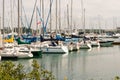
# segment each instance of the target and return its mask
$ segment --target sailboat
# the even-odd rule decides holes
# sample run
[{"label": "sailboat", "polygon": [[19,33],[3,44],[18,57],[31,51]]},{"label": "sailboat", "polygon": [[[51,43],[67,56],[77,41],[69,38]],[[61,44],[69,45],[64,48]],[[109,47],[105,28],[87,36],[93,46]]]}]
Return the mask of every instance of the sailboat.
[{"label": "sailboat", "polygon": [[[51,54],[63,54],[68,53],[68,47],[64,45],[63,44],[60,40],[58,43],[60,44],[56,44],[55,42],[48,41],[50,42],[42,42],[40,46],[42,46],[40,48],[42,51],[44,55],[44,53]],[[53,43],[51,45],[48,43]]]},{"label": "sailboat", "polygon": [[84,33],[83,40],[80,44],[80,49],[91,49],[92,47],[90,42],[89,39],[88,40],[85,36],[86,31],[85,33],[85,8],[83,6],[83,0],[81,0],[81,4],[82,12],[82,24]]},{"label": "sailboat", "polygon": [[[48,53],[57,54],[61,54],[68,53],[68,47],[64,45],[63,45],[62,41],[56,40],[52,37],[51,38],[49,41],[45,41],[41,42],[40,47],[41,51],[42,49],[43,55],[45,53],[50,54]],[[50,8],[49,12],[46,22],[47,25],[47,21],[50,16],[51,12],[52,4],[53,4],[53,0],[50,0]],[[56,1],[56,33],[57,33],[57,0]],[[41,26],[44,26],[42,27],[46,29],[46,24],[45,26],[43,21],[42,23],[44,24]],[[44,34],[42,39],[44,40]],[[45,32],[44,30],[43,35]],[[43,18],[45,17],[43,16],[42,16]],[[58,44],[56,44],[57,41]],[[52,34],[51,33],[51,35],[52,35]],[[55,35],[54,34],[54,36],[55,36]],[[54,40],[55,40],[55,41],[54,42]],[[56,34],[56,35],[57,35],[57,34]]]},{"label": "sailboat", "polygon": [[[4,48],[1,52],[2,59],[11,59],[9,60],[13,59],[24,58],[29,58],[33,57],[33,54],[32,54],[30,49],[29,52],[20,52],[20,47],[14,47],[14,36],[13,33],[11,38],[7,40],[7,39],[2,42],[12,42],[13,42],[13,46],[10,47],[6,46]],[[18,1],[19,3],[19,0]],[[19,12],[18,11],[18,13],[19,13]],[[18,19],[19,19],[19,18],[18,17]],[[3,25],[3,27],[4,27],[4,26]],[[3,43],[3,44],[4,44],[5,43]]]},{"label": "sailboat", "polygon": [[15,55],[19,58],[17,59],[26,58],[24,59],[28,58],[32,58],[33,56],[32,52],[31,54],[31,49],[28,49],[28,51],[22,51],[20,50],[27,48],[25,46],[23,47],[18,46],[20,47],[15,47],[14,46],[13,51],[15,51],[14,55]]},{"label": "sailboat", "polygon": [[69,13],[68,4],[67,7],[67,17],[68,29],[68,35],[70,38],[68,45],[69,52],[74,51],[80,50],[79,49],[79,45],[77,44],[78,43],[73,41],[71,36],[72,32],[72,7],[73,1],[71,0],[71,25],[69,25],[70,21],[69,23]]},{"label": "sailboat", "polygon": [[86,42],[83,41],[81,42],[80,43],[80,49],[92,49],[92,47],[90,41],[84,41]]},{"label": "sailboat", "polygon": [[3,60],[4,59],[15,59],[28,58],[32,58],[33,56],[33,55],[30,50],[27,52],[20,52],[20,47],[17,48],[15,47],[11,48],[6,48],[2,51],[1,55]]}]

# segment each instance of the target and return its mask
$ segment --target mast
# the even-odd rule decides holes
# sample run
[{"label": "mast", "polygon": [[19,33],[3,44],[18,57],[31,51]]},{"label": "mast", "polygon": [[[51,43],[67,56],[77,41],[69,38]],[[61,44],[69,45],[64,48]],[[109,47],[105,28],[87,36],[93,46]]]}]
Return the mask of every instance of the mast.
[{"label": "mast", "polygon": [[[4,27],[4,16],[5,6],[5,2],[4,1],[6,0],[3,0],[3,8],[2,19],[3,23],[2,21],[3,25],[2,23],[3,29],[2,34],[3,32],[3,39],[4,37],[5,32]],[[1,44],[4,48],[4,41],[2,39]]]},{"label": "mast", "polygon": [[83,13],[83,24],[84,36],[86,32],[85,29],[85,25],[86,27],[85,22],[86,24],[85,19],[85,8],[82,10],[84,10]]},{"label": "mast", "polygon": [[44,0],[42,0],[42,14],[43,22],[43,26],[42,31],[43,29],[43,37],[44,35],[45,31],[44,33],[45,28],[44,21]]},{"label": "mast", "polygon": [[70,30],[69,19],[69,12],[68,3],[67,6],[67,18],[68,30],[68,35]]},{"label": "mast", "polygon": [[71,34],[72,32],[72,25],[73,27],[72,22],[72,12],[73,0],[71,0]]},{"label": "mast", "polygon": [[[113,29],[116,29],[117,27],[117,18],[115,17],[113,17]],[[118,31],[116,30],[113,32],[116,33]]]},{"label": "mast", "polygon": [[18,0],[18,36],[20,36],[20,18],[19,20],[20,16],[20,0]]},{"label": "mast", "polygon": [[11,7],[11,27],[13,33],[13,17],[12,13],[13,11],[13,7],[12,0],[11,1],[10,5]]},{"label": "mast", "polygon": [[4,6],[5,2],[4,1],[6,0],[3,0],[3,15],[2,13],[3,17],[2,18],[3,22],[3,26],[2,24],[3,28],[3,38],[5,33],[4,28],[4,13],[5,9],[4,11],[5,7],[5,4]]},{"label": "mast", "polygon": [[[13,15],[15,15],[15,10],[14,12],[15,8],[15,3],[16,5],[15,0],[13,0]],[[16,29],[17,25],[14,27],[13,28],[13,32],[14,32],[18,33],[17,32],[16,30],[18,29]],[[13,25],[15,21],[16,20],[14,16],[13,18]],[[17,22],[16,21],[16,23],[17,23]]]},{"label": "mast", "polygon": [[40,6],[39,7],[41,11],[42,9],[42,4],[41,6],[42,0],[40,0]]},{"label": "mast", "polygon": [[57,32],[57,0],[56,1],[56,34]]},{"label": "mast", "polygon": [[50,33],[52,30],[52,26],[51,28],[52,24],[52,14],[51,13],[52,9],[51,4],[51,0],[50,1]]},{"label": "mast", "polygon": [[82,16],[81,18],[82,20],[81,19],[83,30],[85,36],[85,9],[83,4],[83,0],[81,0],[81,4]]},{"label": "mast", "polygon": [[98,15],[98,20],[99,30],[99,34],[101,34],[101,22],[100,15]]},{"label": "mast", "polygon": [[[42,9],[41,4],[42,3],[41,0],[40,1],[40,10],[42,10],[41,7]],[[39,27],[39,34],[41,34],[41,27]]]},{"label": "mast", "polygon": [[32,15],[31,18],[29,28],[29,32],[30,34],[33,30],[31,28],[34,15],[36,7],[37,1],[38,0],[35,0],[35,2]]},{"label": "mast", "polygon": [[38,21],[37,9],[37,5],[36,7],[36,33],[37,35],[39,30],[38,29],[39,22]]},{"label": "mast", "polygon": [[21,13],[20,20],[20,28],[21,26],[20,30],[20,34],[24,33],[23,32],[23,28],[22,21],[22,0],[21,0],[20,4],[21,8],[20,9]]},{"label": "mast", "polygon": [[[42,1],[40,0],[40,10],[42,10],[42,4],[41,6]],[[39,34],[41,34],[41,31],[44,29],[40,27],[39,30]]]},{"label": "mast", "polygon": [[61,0],[59,0],[59,31],[61,34]]}]

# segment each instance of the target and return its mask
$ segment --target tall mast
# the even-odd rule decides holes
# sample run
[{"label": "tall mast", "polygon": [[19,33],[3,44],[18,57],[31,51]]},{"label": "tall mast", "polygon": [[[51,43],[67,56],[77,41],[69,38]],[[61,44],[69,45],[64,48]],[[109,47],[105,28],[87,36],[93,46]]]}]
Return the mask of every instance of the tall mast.
[{"label": "tall mast", "polygon": [[70,30],[69,19],[69,12],[68,3],[67,6],[67,18],[68,30],[68,35]]},{"label": "tall mast", "polygon": [[62,31],[66,33],[67,27],[67,19],[66,15],[67,7],[66,10],[64,12],[64,19],[65,17],[63,25],[64,23],[65,27],[64,29],[66,29]]},{"label": "tall mast", "polygon": [[[42,10],[42,4],[41,6],[42,1],[40,0],[40,10]],[[39,34],[41,34],[41,31],[44,29],[40,27],[39,30]]]},{"label": "tall mast", "polygon": [[73,0],[71,0],[71,34],[72,32],[72,26],[73,28],[72,21],[72,12]]},{"label": "tall mast", "polygon": [[18,0],[18,36],[20,36],[20,18],[19,20],[20,16],[20,8],[19,10],[20,6],[20,0]]},{"label": "tall mast", "polygon": [[3,15],[2,13],[3,17],[2,16],[3,24],[3,38],[5,33],[4,32],[4,14],[5,4],[4,6],[5,2],[4,1],[6,0],[3,0]]},{"label": "tall mast", "polygon": [[[6,0],[3,0],[3,15],[2,13],[3,17],[2,16],[3,23],[2,21],[3,25],[2,23],[3,29],[3,33],[2,31],[3,35],[3,39],[4,37],[5,32],[4,27],[4,16],[5,6],[5,2],[4,1]],[[2,39],[1,43],[2,41],[1,45],[4,46],[4,41]]]},{"label": "tall mast", "polygon": [[57,32],[57,0],[56,1],[56,34]]},{"label": "tall mast", "polygon": [[42,1],[40,0],[40,7],[39,5],[40,9],[41,11],[42,9],[42,4],[41,6]]},{"label": "tall mast", "polygon": [[82,24],[83,30],[85,36],[85,9],[83,4],[83,0],[81,0],[81,5],[82,15],[81,19],[82,17],[82,22],[81,20]]},{"label": "tall mast", "polygon": [[115,26],[115,18],[113,16],[113,30]]},{"label": "tall mast", "polygon": [[59,31],[61,34],[61,0],[59,0]]},{"label": "tall mast", "polygon": [[39,22],[38,21],[37,9],[37,5],[36,7],[36,33],[37,35],[39,30],[38,29]]},{"label": "tall mast", "polygon": [[20,5],[21,8],[20,9],[21,13],[20,18],[20,28],[21,26],[20,30],[21,35],[22,33],[23,26],[22,23],[22,0],[21,0]]},{"label": "tall mast", "polygon": [[11,1],[10,5],[11,7],[11,27],[13,33],[13,17],[12,13],[13,11],[13,7],[12,0]]},{"label": "tall mast", "polygon": [[101,22],[100,15],[98,15],[98,22],[99,30],[99,34],[101,34]]},{"label": "tall mast", "polygon": [[[117,18],[115,17],[113,17],[113,29],[116,29],[117,27]],[[116,31],[115,30],[115,32],[116,32]]]},{"label": "tall mast", "polygon": [[43,24],[43,29],[42,27],[43,31],[43,37],[44,35],[44,27],[45,29],[44,22],[44,0],[42,0],[42,12]]},{"label": "tall mast", "polygon": [[52,14],[51,13],[52,9],[51,4],[51,0],[50,1],[50,33],[52,30],[52,26],[51,28],[52,24]]},{"label": "tall mast", "polygon": [[86,21],[85,20],[85,7],[83,10],[83,25],[84,35],[86,33],[85,28],[86,24],[85,26]]}]

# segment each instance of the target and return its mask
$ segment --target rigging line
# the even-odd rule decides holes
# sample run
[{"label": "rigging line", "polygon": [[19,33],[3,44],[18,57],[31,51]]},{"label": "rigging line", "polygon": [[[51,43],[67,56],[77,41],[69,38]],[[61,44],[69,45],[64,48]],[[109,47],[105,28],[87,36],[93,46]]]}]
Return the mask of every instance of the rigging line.
[{"label": "rigging line", "polygon": [[48,22],[51,12],[52,4],[53,4],[53,0],[51,0],[49,12],[47,17],[45,27],[44,25],[44,30],[46,33],[46,29]]},{"label": "rigging line", "polygon": [[39,12],[41,12],[38,8],[37,6],[37,9],[40,19],[41,22],[43,22],[43,19],[41,17],[41,13]]},{"label": "rigging line", "polygon": [[42,26],[44,29],[44,21],[41,17],[41,14],[39,9],[38,8],[37,6],[38,15],[39,13],[40,21],[42,22]]},{"label": "rigging line", "polygon": [[[51,13],[51,9],[50,10],[49,8],[49,12],[47,17],[45,27],[44,25],[44,21],[41,17],[41,14],[39,9],[38,8],[37,6],[37,10],[40,17],[40,21],[42,22],[42,26],[44,30],[45,33],[46,31],[46,29],[48,21],[49,18]],[[50,7],[51,8],[52,7],[53,1],[54,0],[51,0]]]},{"label": "rigging line", "polygon": [[27,27],[29,27],[29,25],[27,17],[25,11],[23,4],[22,7],[24,13],[25,19],[27,23]]},{"label": "rigging line", "polygon": [[35,2],[35,3],[32,15],[29,27],[29,32],[32,24],[32,23],[35,10],[37,2],[37,0]]}]

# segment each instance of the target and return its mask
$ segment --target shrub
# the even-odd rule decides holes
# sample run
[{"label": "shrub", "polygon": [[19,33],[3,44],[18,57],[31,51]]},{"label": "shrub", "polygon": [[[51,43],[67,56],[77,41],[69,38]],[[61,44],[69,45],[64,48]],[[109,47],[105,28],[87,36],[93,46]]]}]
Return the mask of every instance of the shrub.
[{"label": "shrub", "polygon": [[9,61],[5,61],[0,63],[0,80],[55,80],[55,78],[52,73],[53,72],[50,72],[46,70],[41,68],[39,64],[38,64],[36,60],[33,60],[32,64],[31,67],[32,65],[32,70],[27,73],[28,72],[25,72],[24,66],[21,64],[15,65],[13,62]]}]

